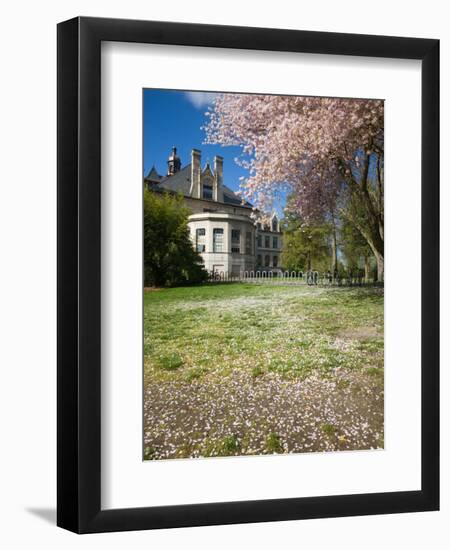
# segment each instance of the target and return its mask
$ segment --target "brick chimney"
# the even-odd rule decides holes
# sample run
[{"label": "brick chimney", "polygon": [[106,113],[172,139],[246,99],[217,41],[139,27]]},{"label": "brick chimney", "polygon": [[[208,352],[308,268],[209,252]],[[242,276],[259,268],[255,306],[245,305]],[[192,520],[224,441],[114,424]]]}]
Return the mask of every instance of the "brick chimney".
[{"label": "brick chimney", "polygon": [[213,200],[223,202],[223,157],[219,156],[214,156],[214,173],[213,196]]},{"label": "brick chimney", "polygon": [[192,149],[191,156],[191,181],[190,196],[194,198],[201,198],[201,154],[200,150],[196,149]]}]

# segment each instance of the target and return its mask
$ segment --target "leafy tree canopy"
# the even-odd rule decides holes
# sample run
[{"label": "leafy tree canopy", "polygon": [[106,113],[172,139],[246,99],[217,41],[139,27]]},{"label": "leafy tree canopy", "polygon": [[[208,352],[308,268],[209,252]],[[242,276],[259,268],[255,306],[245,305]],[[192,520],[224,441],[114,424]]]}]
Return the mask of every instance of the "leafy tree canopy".
[{"label": "leafy tree canopy", "polygon": [[187,222],[190,211],[184,206],[182,196],[155,193],[146,189],[144,193],[144,278],[146,286],[170,286],[199,283],[207,279],[207,274],[203,266],[202,258],[194,249],[190,237]]},{"label": "leafy tree canopy", "polygon": [[309,224],[305,224],[299,216],[294,214],[289,214],[284,221],[283,234],[283,250],[281,260],[283,267],[289,271],[300,271],[315,270],[323,272],[330,269],[330,261],[331,255],[330,244],[330,226],[325,223],[317,224],[313,226]]}]

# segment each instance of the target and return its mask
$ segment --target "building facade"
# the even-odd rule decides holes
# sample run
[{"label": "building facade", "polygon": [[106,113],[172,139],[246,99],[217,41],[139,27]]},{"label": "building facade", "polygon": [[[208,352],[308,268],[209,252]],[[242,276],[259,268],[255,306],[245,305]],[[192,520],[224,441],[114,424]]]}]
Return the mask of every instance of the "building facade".
[{"label": "building facade", "polygon": [[156,192],[181,193],[187,206],[191,211],[188,223],[193,245],[203,258],[206,269],[210,272],[238,275],[246,271],[264,271],[278,274],[281,270],[280,257],[282,249],[282,235],[278,218],[274,212],[268,225],[255,220],[253,206],[248,202],[244,201],[223,182],[223,157],[215,156],[213,167],[207,162],[202,168],[201,161],[201,152],[194,148],[191,153],[191,163],[183,166],[174,146],[167,162],[167,172],[165,176],[160,176],[154,166],[143,180],[147,188]]}]

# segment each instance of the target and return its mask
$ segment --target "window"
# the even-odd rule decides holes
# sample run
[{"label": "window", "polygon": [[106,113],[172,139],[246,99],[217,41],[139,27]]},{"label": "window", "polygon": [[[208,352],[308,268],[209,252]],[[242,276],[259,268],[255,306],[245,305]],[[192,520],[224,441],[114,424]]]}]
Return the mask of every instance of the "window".
[{"label": "window", "polygon": [[272,221],[272,231],[277,232],[278,230],[278,222],[276,217],[274,217]]},{"label": "window", "polygon": [[245,254],[250,255],[252,254],[252,233],[248,231],[247,233],[246,231],[245,244]]},{"label": "window", "polygon": [[257,247],[261,248],[262,246],[262,237],[263,236],[259,235],[257,237]]},{"label": "window", "polygon": [[270,257],[271,256],[267,255],[265,257],[265,266],[268,267],[270,266]]},{"label": "window", "polygon": [[278,256],[275,256],[274,254],[273,259],[273,267],[277,267],[278,265]]},{"label": "window", "polygon": [[278,237],[273,237],[273,247],[274,249],[278,248]]},{"label": "window", "polygon": [[261,255],[257,255],[257,266],[261,266],[262,264],[262,257]]},{"label": "window", "polygon": [[223,252],[223,232],[224,234],[223,228],[214,228],[213,231],[213,252]]},{"label": "window", "polygon": [[240,230],[232,229],[231,232],[231,252],[234,253],[240,253]]},{"label": "window", "polygon": [[265,236],[265,248],[270,248],[270,236]]},{"label": "window", "polygon": [[202,253],[200,252],[205,252],[206,246],[206,233],[205,228],[200,228],[196,229],[196,248],[197,252]]},{"label": "window", "polygon": [[208,185],[204,184],[203,187],[203,198],[206,199],[212,199],[213,197],[213,190],[211,185]]}]

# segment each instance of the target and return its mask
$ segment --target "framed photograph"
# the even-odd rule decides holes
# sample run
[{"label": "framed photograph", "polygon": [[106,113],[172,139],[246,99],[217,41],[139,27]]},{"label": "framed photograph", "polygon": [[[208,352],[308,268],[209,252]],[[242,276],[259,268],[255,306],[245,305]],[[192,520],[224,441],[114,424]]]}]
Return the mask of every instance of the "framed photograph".
[{"label": "framed photograph", "polygon": [[439,40],[81,17],[58,24],[58,526],[81,533],[438,510],[439,498]]}]

